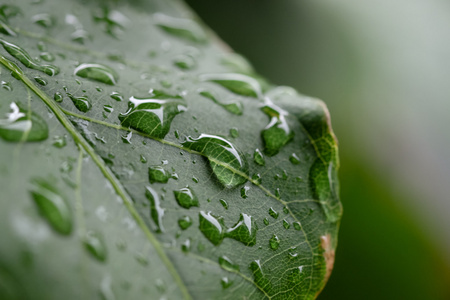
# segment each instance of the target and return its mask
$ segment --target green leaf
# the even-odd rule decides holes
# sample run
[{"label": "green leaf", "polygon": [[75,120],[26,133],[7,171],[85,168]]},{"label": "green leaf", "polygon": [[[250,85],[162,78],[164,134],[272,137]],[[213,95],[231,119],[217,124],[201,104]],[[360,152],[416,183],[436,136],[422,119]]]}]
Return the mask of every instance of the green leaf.
[{"label": "green leaf", "polygon": [[[341,213],[336,172],[339,166],[337,148],[326,108],[320,101],[302,96],[288,88],[270,86],[253,72],[246,61],[222,47],[184,5],[175,1],[89,1],[51,0],[35,3],[7,0],[0,8],[0,188],[3,194],[0,208],[0,298],[5,299],[184,299],[314,299],[323,287],[332,268]],[[180,65],[180,57],[191,63]]]}]

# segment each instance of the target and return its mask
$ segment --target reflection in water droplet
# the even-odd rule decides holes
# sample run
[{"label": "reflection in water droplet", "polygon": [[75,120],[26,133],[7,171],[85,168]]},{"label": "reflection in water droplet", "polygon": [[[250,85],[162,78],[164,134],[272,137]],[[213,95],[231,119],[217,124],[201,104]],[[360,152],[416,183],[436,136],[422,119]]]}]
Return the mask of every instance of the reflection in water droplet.
[{"label": "reflection in water droplet", "polygon": [[269,209],[269,215],[275,219],[277,219],[279,215],[278,211],[277,213],[272,207]]},{"label": "reflection in water droplet", "polygon": [[118,77],[117,73],[114,70],[107,66],[99,64],[89,64],[85,63],[80,65],[74,70],[74,74],[80,77],[89,79],[110,85],[114,85],[117,83]]},{"label": "reflection in water droplet", "polygon": [[256,243],[256,237],[257,227],[255,222],[252,217],[246,214],[242,213],[238,222],[231,228],[226,231],[225,236],[226,237],[232,238],[243,243],[244,245],[249,246],[254,246]]},{"label": "reflection in water droplet", "polygon": [[244,96],[259,98],[262,98],[262,92],[261,87],[258,81],[251,77],[242,74],[232,73],[218,73],[214,74],[206,74],[200,75],[200,81],[209,81],[214,82],[221,85],[232,92]]},{"label": "reflection in water droplet", "polygon": [[100,261],[105,261],[107,256],[107,252],[106,247],[104,241],[102,237],[98,232],[92,231],[91,230],[87,232],[86,233],[83,239],[83,244],[86,250],[95,258]]},{"label": "reflection in water droplet", "polygon": [[223,219],[213,216],[211,212],[205,213],[204,211],[200,211],[199,218],[199,229],[209,241],[215,245],[217,245],[221,243],[224,237],[224,228]]},{"label": "reflection in water droplet", "polygon": [[280,239],[274,234],[270,240],[269,241],[270,248],[273,250],[277,250],[278,248],[280,243]]},{"label": "reflection in water droplet", "polygon": [[130,127],[144,133],[156,138],[164,138],[170,129],[171,122],[177,114],[186,111],[186,104],[183,98],[179,96],[173,96],[157,91],[152,91],[152,95],[151,98],[145,99],[139,99],[131,96],[127,112],[119,115],[119,119],[123,127]]},{"label": "reflection in water droplet", "polygon": [[153,166],[149,167],[149,179],[150,183],[158,182],[159,183],[167,183],[169,179],[171,176],[167,170],[166,170],[161,166]]},{"label": "reflection in water droplet", "polygon": [[255,163],[257,163],[259,165],[263,166],[265,165],[265,161],[263,155],[259,149],[256,149],[253,156]]},{"label": "reflection in water droplet", "polygon": [[223,289],[226,289],[230,287],[233,283],[233,281],[231,281],[227,278],[229,277],[223,277],[221,280],[221,284]]},{"label": "reflection in water droplet", "polygon": [[200,90],[199,94],[211,100],[215,103],[219,105],[231,113],[232,113],[236,115],[242,115],[243,113],[243,106],[241,102],[237,101],[233,101],[225,102],[219,101],[217,97],[215,96],[210,92],[205,90]]},{"label": "reflection in water droplet", "polygon": [[164,215],[164,211],[165,211],[161,206],[160,200],[158,195],[155,190],[150,187],[146,186],[146,197],[150,203],[150,215],[152,219],[156,226],[156,232],[164,232],[163,222],[162,219]]},{"label": "reflection in water droplet", "polygon": [[90,100],[86,95],[84,96],[76,97],[69,93],[67,93],[68,96],[72,101],[74,105],[79,111],[83,112],[87,112],[92,108],[92,104]]},{"label": "reflection in water droplet", "polygon": [[36,76],[35,78],[34,76],[35,81],[40,85],[42,86],[46,86],[47,85],[47,81],[40,76]]},{"label": "reflection in water droplet", "polygon": [[233,263],[232,260],[225,256],[221,256],[218,260],[219,261],[219,265],[225,270],[232,272],[239,272],[240,270],[240,269],[239,265]]},{"label": "reflection in water droplet", "polygon": [[199,152],[207,156],[213,171],[219,181],[225,186],[231,188],[246,182],[248,174],[248,164],[244,155],[230,142],[224,138],[214,135],[202,134],[196,139],[191,137],[187,137],[185,142],[182,143],[183,147]]},{"label": "reflection in water droplet", "polygon": [[187,19],[176,18],[165,15],[161,13],[157,13],[153,15],[155,22],[155,24],[166,32],[177,37],[189,40],[196,43],[205,43],[207,40],[206,35],[200,25],[191,20]]},{"label": "reflection in water droplet", "polygon": [[50,76],[58,75],[60,69],[56,67],[57,66],[41,64],[32,59],[30,55],[26,51],[20,47],[14,44],[8,42],[0,38],[0,43],[8,53],[20,61],[24,65],[29,68],[41,71]]},{"label": "reflection in water droplet", "polygon": [[184,208],[188,209],[193,206],[194,206],[198,207],[199,205],[198,199],[192,190],[188,187],[178,190],[174,191],[174,194],[177,201],[180,206]]},{"label": "reflection in water droplet", "polygon": [[263,272],[261,265],[260,260],[255,260],[250,263],[250,268],[253,273],[254,281],[254,283],[264,291],[267,293],[270,293],[272,289],[272,285],[271,283],[267,277]]},{"label": "reflection in water droplet", "polygon": [[32,19],[33,22],[43,27],[48,28],[53,27],[55,22],[54,19],[50,15],[46,13],[41,13],[43,14],[38,14],[33,16]]},{"label": "reflection in water droplet", "polygon": [[192,224],[192,219],[188,216],[184,216],[179,219],[178,218],[178,223],[179,227],[183,230],[185,230],[191,226]]},{"label": "reflection in water droplet", "polygon": [[41,141],[48,138],[48,127],[46,122],[38,115],[33,112],[27,111],[19,107],[16,103],[12,102],[10,105],[12,112],[8,113],[6,119],[0,119],[0,137],[7,141],[11,142],[30,141],[28,142],[37,141]]},{"label": "reflection in water droplet", "polygon": [[32,198],[38,209],[40,214],[44,217],[54,230],[64,235],[68,235],[71,233],[73,224],[72,215],[69,205],[56,188],[46,181],[42,179],[35,179],[33,183],[35,187],[30,191]]},{"label": "reflection in water droplet", "polygon": [[288,113],[284,110],[270,102],[266,100],[266,105],[262,107],[262,111],[271,118],[269,123],[261,133],[265,146],[264,152],[269,156],[273,156],[277,154],[281,149],[285,145],[294,138],[294,132],[290,128],[286,120]]}]

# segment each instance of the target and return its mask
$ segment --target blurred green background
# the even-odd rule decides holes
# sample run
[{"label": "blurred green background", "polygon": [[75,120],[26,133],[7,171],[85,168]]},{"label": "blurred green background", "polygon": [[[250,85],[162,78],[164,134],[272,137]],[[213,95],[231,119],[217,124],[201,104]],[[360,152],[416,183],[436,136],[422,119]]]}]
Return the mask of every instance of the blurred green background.
[{"label": "blurred green background", "polygon": [[332,277],[319,299],[365,299],[431,299],[450,300],[450,111],[450,0],[381,0],[375,1],[353,0],[246,0],[225,1],[189,0],[188,3],[213,30],[236,51],[248,58],[258,72],[274,83],[292,86],[302,93],[323,99],[330,108],[334,129],[340,141],[341,167],[341,199],[345,206],[335,267]]}]

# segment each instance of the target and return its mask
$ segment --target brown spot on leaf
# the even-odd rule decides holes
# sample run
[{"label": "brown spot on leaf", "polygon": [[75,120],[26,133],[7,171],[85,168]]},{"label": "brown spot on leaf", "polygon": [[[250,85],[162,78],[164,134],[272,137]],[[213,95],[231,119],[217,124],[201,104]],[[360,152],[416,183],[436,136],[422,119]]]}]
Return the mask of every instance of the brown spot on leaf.
[{"label": "brown spot on leaf", "polygon": [[324,278],[322,287],[316,295],[316,297],[319,295],[331,275],[333,269],[335,257],[335,250],[333,247],[331,240],[331,236],[332,235],[328,234],[327,235],[321,236],[321,246],[324,251],[323,254],[325,260],[326,266],[326,272]]}]

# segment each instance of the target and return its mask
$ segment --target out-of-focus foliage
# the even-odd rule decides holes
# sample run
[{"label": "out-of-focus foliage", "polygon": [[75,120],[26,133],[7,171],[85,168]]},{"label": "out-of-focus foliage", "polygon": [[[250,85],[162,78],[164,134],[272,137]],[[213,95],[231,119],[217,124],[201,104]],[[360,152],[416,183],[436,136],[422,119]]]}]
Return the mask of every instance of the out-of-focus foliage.
[{"label": "out-of-focus foliage", "polygon": [[341,157],[341,195],[345,211],[341,229],[335,269],[329,283],[319,299],[449,299],[450,220],[447,216],[450,208],[448,180],[450,173],[448,154],[450,139],[447,133],[450,89],[449,78],[450,44],[448,37],[450,25],[450,4],[441,0],[359,1],[354,0],[296,1],[223,1],[212,4],[204,0],[190,0],[189,3],[200,15],[227,43],[250,59],[258,71],[276,83],[289,84],[304,92],[324,99],[332,112],[334,129],[340,139]]}]

